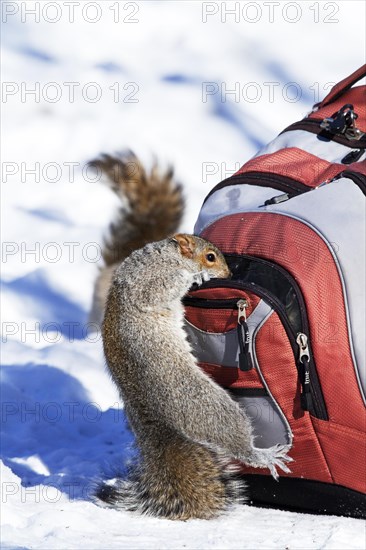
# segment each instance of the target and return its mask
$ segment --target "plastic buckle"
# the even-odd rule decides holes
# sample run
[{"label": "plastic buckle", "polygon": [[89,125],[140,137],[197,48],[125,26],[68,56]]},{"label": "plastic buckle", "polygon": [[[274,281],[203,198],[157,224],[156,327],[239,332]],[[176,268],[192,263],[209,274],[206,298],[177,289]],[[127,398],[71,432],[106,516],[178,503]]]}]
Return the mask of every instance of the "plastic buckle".
[{"label": "plastic buckle", "polygon": [[359,115],[355,112],[352,104],[346,104],[332,117],[324,118],[320,125],[321,128],[335,135],[340,134],[344,135],[348,140],[358,140],[365,134],[357,128],[355,122]]}]

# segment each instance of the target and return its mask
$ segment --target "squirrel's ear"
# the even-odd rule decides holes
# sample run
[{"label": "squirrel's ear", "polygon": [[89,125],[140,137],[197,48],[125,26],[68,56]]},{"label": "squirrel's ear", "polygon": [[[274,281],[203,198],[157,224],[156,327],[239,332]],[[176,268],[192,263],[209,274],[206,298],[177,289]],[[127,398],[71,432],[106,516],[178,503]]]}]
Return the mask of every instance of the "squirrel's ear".
[{"label": "squirrel's ear", "polygon": [[192,258],[194,254],[195,245],[193,240],[189,235],[183,234],[176,234],[172,239],[173,241],[177,243],[180,249],[182,255],[189,258]]}]

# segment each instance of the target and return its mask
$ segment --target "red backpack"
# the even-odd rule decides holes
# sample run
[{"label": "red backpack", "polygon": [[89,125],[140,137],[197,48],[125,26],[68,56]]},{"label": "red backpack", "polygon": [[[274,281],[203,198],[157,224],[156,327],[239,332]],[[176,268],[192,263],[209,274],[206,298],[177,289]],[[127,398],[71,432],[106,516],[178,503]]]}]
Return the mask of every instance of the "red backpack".
[{"label": "red backpack", "polygon": [[195,227],[195,233],[211,241],[223,251],[233,274],[231,280],[212,280],[190,293],[185,300],[187,333],[201,368],[227,389],[252,418],[257,446],[265,448],[278,443],[291,445],[290,456],[294,458],[289,475],[281,472],[278,484],[267,471],[243,467],[252,501],[257,504],[366,518],[366,443],[365,300],[366,86],[352,86],[366,74],[366,65],[332,88],[323,101],[315,105],[309,116],[287,128],[235,174],[217,185],[205,199]]}]

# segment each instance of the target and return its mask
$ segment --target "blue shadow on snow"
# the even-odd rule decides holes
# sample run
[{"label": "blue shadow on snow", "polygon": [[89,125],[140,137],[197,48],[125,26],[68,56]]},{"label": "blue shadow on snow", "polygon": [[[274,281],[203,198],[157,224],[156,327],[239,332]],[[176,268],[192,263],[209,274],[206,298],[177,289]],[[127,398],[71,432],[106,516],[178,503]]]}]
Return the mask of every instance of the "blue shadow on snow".
[{"label": "blue shadow on snow", "polygon": [[80,339],[85,338],[85,325],[87,322],[87,314],[81,307],[66,297],[64,293],[59,292],[51,287],[43,275],[41,270],[37,270],[22,277],[9,282],[1,281],[2,290],[8,289],[18,296],[33,300],[32,310],[39,320],[41,330],[45,329],[52,330],[51,324],[55,324],[58,331],[67,338]]},{"label": "blue shadow on snow", "polygon": [[[1,421],[2,427],[2,438],[1,457],[5,464],[20,478],[22,495],[27,498],[27,487],[39,485],[56,488],[73,499],[89,499],[101,478],[112,478],[118,475],[125,475],[125,465],[133,459],[133,436],[128,427],[123,410],[115,403],[107,410],[102,410],[98,403],[91,402],[83,387],[77,379],[61,370],[47,365],[29,364],[3,367],[1,383],[2,407]],[[34,502],[34,491],[29,496],[29,501]],[[47,499],[47,493],[43,492],[43,497]]]}]

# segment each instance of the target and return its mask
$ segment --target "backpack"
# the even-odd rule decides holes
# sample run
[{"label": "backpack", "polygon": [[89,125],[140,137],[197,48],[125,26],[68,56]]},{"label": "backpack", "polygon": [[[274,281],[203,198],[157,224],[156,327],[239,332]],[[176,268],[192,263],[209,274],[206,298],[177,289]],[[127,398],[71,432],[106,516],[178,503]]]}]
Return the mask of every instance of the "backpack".
[{"label": "backpack", "polygon": [[288,127],[235,174],[214,187],[204,201],[195,228],[195,234],[207,239],[222,250],[232,271],[232,278],[228,280],[213,279],[190,291],[184,300],[188,339],[202,369],[231,394],[252,419],[256,447],[266,448],[278,443],[291,446],[291,474],[281,473],[277,483],[268,471],[242,466],[252,503],[263,506],[366,518],[366,443],[365,300],[366,86],[352,86],[366,75],[366,65],[332,88],[329,94],[302,120]]}]

